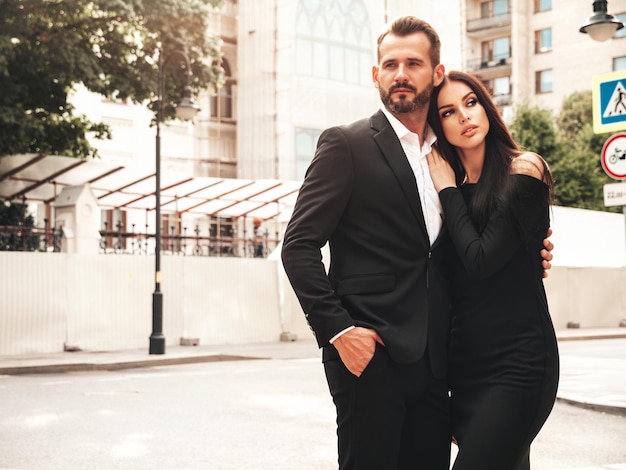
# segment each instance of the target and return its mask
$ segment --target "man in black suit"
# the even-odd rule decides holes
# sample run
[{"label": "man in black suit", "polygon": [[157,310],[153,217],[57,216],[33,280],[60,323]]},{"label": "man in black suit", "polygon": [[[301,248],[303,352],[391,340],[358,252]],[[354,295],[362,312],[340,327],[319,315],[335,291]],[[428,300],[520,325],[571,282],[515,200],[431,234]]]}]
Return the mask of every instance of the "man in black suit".
[{"label": "man in black suit", "polygon": [[[440,269],[438,242],[441,220],[438,196],[430,180],[425,158],[435,137],[426,124],[430,93],[443,80],[444,68],[439,62],[439,35],[426,23],[412,16],[396,20],[378,40],[378,65],[373,68],[373,80],[385,107],[369,118],[322,132],[316,154],[308,170],[284,237],[282,253],[283,265],[321,348],[330,391],[337,409],[339,468],[388,470],[403,468],[434,470],[449,468],[450,440],[447,385],[445,380],[449,317],[446,286]],[[329,241],[331,261],[328,277],[322,264],[320,250]]]},{"label": "man in black suit", "polygon": [[[450,324],[447,287],[443,265],[445,232],[438,195],[430,179],[426,158],[436,137],[426,123],[430,93],[444,78],[444,67],[439,63],[440,45],[438,35],[428,23],[410,16],[396,19],[378,39],[378,59],[371,75],[384,107],[369,118],[325,130],[319,138],[317,150],[304,181],[284,237],[282,255],[285,270],[321,348],[327,380],[337,411],[339,469],[374,470],[412,469],[449,470],[450,432],[446,360]],[[319,250],[329,241],[331,266],[327,276]]]}]

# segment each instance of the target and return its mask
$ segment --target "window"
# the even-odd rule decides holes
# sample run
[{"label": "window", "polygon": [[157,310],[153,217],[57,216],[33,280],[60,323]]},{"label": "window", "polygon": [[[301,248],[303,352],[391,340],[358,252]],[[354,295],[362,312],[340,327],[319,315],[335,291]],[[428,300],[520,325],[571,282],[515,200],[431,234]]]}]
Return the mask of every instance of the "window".
[{"label": "window", "polygon": [[544,70],[542,71],[537,71],[535,76],[536,86],[536,92],[537,94],[541,93],[545,93],[552,92],[553,88],[552,70]]},{"label": "window", "polygon": [[619,57],[613,58],[613,71],[622,71],[626,70],[626,56],[621,56],[623,57]]},{"label": "window", "polygon": [[232,102],[233,98],[232,93],[234,81],[231,75],[230,67],[227,61],[223,58],[222,65],[225,75],[225,84],[210,96],[210,116],[213,118],[233,118],[233,109]]},{"label": "window", "polygon": [[510,80],[508,76],[506,77],[500,77],[493,79],[492,92],[492,96],[506,95],[510,94]]},{"label": "window", "polygon": [[494,16],[506,14],[510,12],[510,0],[494,0],[481,3],[481,18],[489,18]]},{"label": "window", "polygon": [[305,173],[313,158],[316,148],[318,139],[320,135],[320,130],[316,129],[302,128],[295,128],[296,148],[296,180],[303,180]]},{"label": "window", "polygon": [[509,4],[509,0],[494,0],[493,3],[493,8],[494,16],[505,14],[509,12],[510,11]]},{"label": "window", "polygon": [[[101,231],[100,249],[104,252],[124,252],[128,248],[126,242],[127,239],[123,237],[124,233],[130,232],[127,220],[127,212],[119,209],[101,209],[101,218],[102,222]],[[132,224],[132,233],[135,233],[135,224]]]},{"label": "window", "polygon": [[[500,62],[505,62],[510,56],[510,37],[505,37],[489,41],[483,42],[481,46],[482,52],[481,62],[488,63],[493,61]],[[488,65],[494,65],[493,63]]]},{"label": "window", "polygon": [[494,103],[500,107],[509,105],[511,101],[511,89],[510,78],[508,75],[503,77],[497,77],[493,79],[488,80],[484,80],[483,83],[489,91],[493,98]]},{"label": "window", "polygon": [[620,21],[625,24],[625,25],[622,29],[617,30],[613,37],[615,38],[626,37],[626,12],[621,14],[618,14],[614,16]]},{"label": "window", "polygon": [[540,12],[550,10],[552,9],[552,0],[535,0],[535,12]]},{"label": "window", "polygon": [[508,58],[510,56],[509,51],[510,53],[510,42],[508,37],[500,38],[493,41],[494,60],[500,60]]},{"label": "window", "polygon": [[535,53],[540,53],[547,52],[552,50],[552,28],[540,30],[535,32]]},{"label": "window", "polygon": [[371,46],[371,35],[367,10],[362,0],[328,0],[323,2],[312,0],[299,0],[295,23],[296,37],[295,58],[296,72],[301,75],[312,76],[368,86],[371,86],[371,67],[374,63]]}]

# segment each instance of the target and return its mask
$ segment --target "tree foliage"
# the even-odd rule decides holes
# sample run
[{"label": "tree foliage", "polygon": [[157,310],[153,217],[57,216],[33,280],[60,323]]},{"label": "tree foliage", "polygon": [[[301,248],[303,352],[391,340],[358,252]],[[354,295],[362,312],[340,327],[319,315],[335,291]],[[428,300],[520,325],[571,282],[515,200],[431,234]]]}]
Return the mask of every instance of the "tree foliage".
[{"label": "tree foliage", "polygon": [[565,98],[559,113],[554,119],[550,110],[534,106],[522,105],[517,110],[511,130],[520,147],[541,154],[550,165],[555,181],[556,205],[606,211],[617,211],[619,208],[608,208],[604,205],[603,194],[603,185],[611,181],[602,169],[600,159],[601,149],[609,134],[595,134],[592,125],[592,100],[590,91],[574,93]]},{"label": "tree foliage", "polygon": [[553,122],[553,118],[550,110],[534,106],[524,103],[517,108],[514,120],[510,127],[512,133],[517,143],[522,149],[535,152],[541,155],[549,161],[550,156],[554,155],[558,148],[557,135]]},{"label": "tree foliage", "polygon": [[190,85],[195,92],[220,83],[223,79],[219,38],[208,34],[208,10],[222,5],[223,0],[161,0],[148,2],[139,0],[0,0],[0,88],[3,92],[0,96],[0,156],[21,153],[46,153],[84,158],[97,155],[86,138],[90,133],[98,138],[110,137],[109,128],[104,124],[90,121],[84,116],[76,116],[67,96],[75,85],[82,84],[89,90],[111,98],[149,104],[152,109],[156,109],[159,73],[159,59],[167,59],[160,68],[167,76],[164,103],[164,118],[173,117],[175,104],[188,80],[188,73],[182,52],[188,57],[191,65]]},{"label": "tree foliage", "polygon": [[[0,251],[33,251],[37,249],[39,244],[39,236],[32,234],[32,230],[35,226],[35,220],[33,216],[27,213],[27,206],[24,204],[16,203],[8,204],[0,200],[0,225],[6,229],[0,234]],[[7,227],[19,228],[19,230],[6,230]]]},{"label": "tree foliage", "polygon": [[609,134],[595,134],[593,130],[592,113],[592,100],[591,91],[586,92],[576,92],[564,99],[561,110],[556,120],[560,147],[559,158],[554,162],[552,170],[557,181],[557,203],[564,206],[577,207],[586,209],[614,211],[618,208],[608,208],[604,206],[603,191],[603,186],[611,181],[602,168],[600,159],[602,147]]}]

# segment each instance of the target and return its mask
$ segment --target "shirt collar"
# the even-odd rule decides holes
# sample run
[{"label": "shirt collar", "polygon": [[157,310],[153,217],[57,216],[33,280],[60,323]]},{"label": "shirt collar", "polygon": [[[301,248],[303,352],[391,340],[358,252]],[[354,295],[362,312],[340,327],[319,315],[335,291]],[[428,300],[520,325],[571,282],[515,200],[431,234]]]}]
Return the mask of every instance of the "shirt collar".
[{"label": "shirt collar", "polygon": [[[409,133],[416,134],[407,129],[405,125],[400,122],[395,116],[384,107],[381,107],[381,110],[385,115],[394,131],[400,140]],[[434,133],[426,122],[425,129],[424,144],[430,147],[435,143],[436,137]]]}]

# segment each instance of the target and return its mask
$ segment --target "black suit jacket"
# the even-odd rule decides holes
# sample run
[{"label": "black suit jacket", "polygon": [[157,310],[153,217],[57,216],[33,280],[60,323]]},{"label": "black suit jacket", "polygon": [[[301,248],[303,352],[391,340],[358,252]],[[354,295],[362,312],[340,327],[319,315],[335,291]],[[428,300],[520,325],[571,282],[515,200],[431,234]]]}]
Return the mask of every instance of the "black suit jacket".
[{"label": "black suit jacket", "polygon": [[[316,154],[308,170],[284,237],[282,258],[285,270],[320,346],[329,354],[334,348],[328,348],[329,340],[340,331],[352,325],[373,328],[379,333],[392,359],[400,363],[414,362],[423,356],[427,346],[433,374],[439,378],[445,377],[449,324],[447,285],[444,274],[445,228],[431,249],[422,212],[415,178],[398,138],[384,114],[380,110],[368,119],[363,119],[348,125],[327,129],[320,135]],[[320,250],[328,240],[330,249],[330,268],[327,275],[321,260]]]}]

